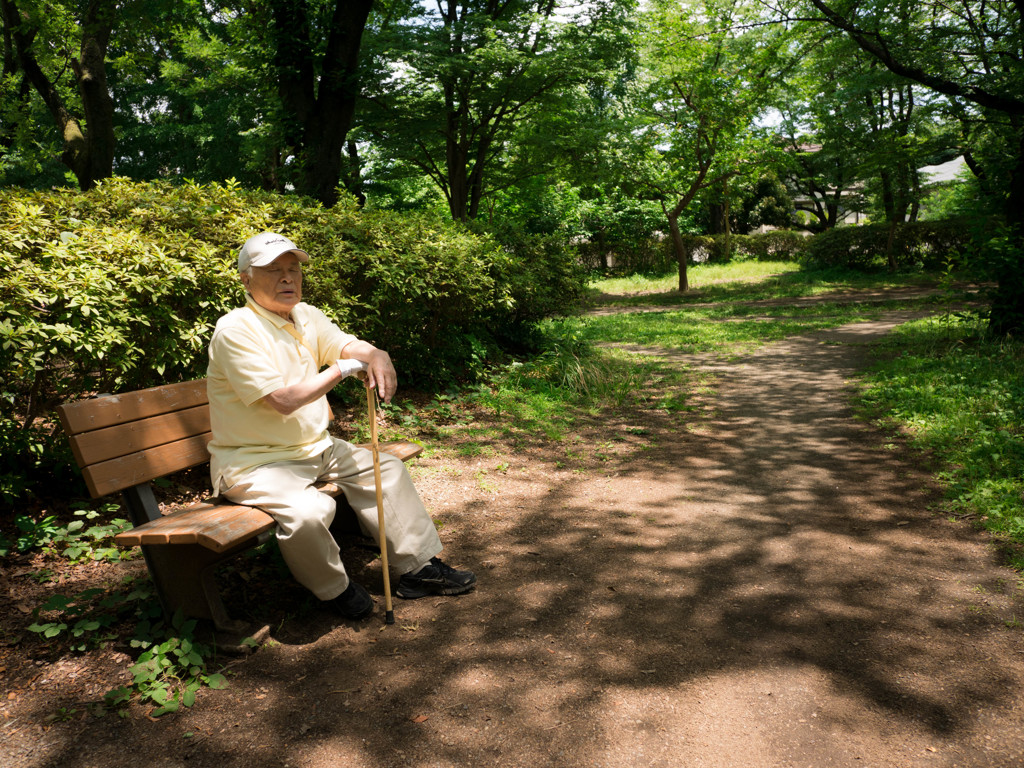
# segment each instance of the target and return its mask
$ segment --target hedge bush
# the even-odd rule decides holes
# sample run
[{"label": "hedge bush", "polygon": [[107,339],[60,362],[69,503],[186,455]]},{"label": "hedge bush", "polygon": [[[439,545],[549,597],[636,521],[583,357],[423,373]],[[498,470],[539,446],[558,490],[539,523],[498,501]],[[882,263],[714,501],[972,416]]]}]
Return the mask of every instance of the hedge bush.
[{"label": "hedge bush", "polygon": [[[775,230],[752,235],[702,235],[686,234],[682,236],[689,263],[721,263],[736,259],[773,260],[797,260],[802,257],[811,238],[800,233],[786,230]],[[669,238],[647,240],[643,246],[633,246],[627,251],[615,250],[613,271],[617,273],[665,274],[675,271],[678,267],[677,258]],[[585,264],[592,269],[600,269],[600,254],[595,244],[586,244],[581,247]]]},{"label": "hedge bush", "polygon": [[218,317],[244,300],[234,267],[238,247],[250,234],[265,230],[281,230],[314,256],[307,269],[304,297],[336,318],[343,327],[391,352],[405,385],[436,386],[462,374],[494,345],[494,331],[511,334],[517,323],[527,322],[552,308],[551,296],[536,296],[537,269],[550,270],[572,254],[551,253],[551,263],[523,264],[524,255],[464,228],[424,214],[361,213],[348,201],[328,210],[307,200],[238,189],[234,184],[174,185],[111,179],[91,192],[0,190],[0,388],[0,503],[6,505],[43,483],[66,480],[69,473],[65,443],[52,414],[56,405],[97,392],[125,391],[204,376],[207,340]]},{"label": "hedge bush", "polygon": [[[895,266],[899,269],[918,267],[929,269],[941,268],[946,263],[958,264],[971,246],[973,223],[963,220],[908,222],[897,227],[892,243]],[[887,250],[889,245],[890,228],[887,223],[834,228],[813,237],[805,255],[806,264],[817,267],[838,267],[867,271],[888,268]]]},{"label": "hedge bush", "polygon": [[490,234],[499,244],[507,259],[496,262],[495,266],[500,268],[495,277],[500,283],[509,287],[514,301],[494,309],[494,328],[502,339],[539,320],[571,311],[582,300],[588,276],[577,249],[569,244],[560,233],[531,233],[517,226],[491,225]]},{"label": "hedge bush", "polygon": [[785,261],[799,259],[806,249],[809,238],[797,232],[785,230],[778,230],[752,235],[683,235],[683,241],[691,263],[724,263],[734,259],[747,260],[772,260]]},{"label": "hedge bush", "polygon": [[606,261],[610,262],[609,271],[618,274],[663,274],[671,272],[677,268],[677,262],[669,241],[665,239],[647,239],[639,241],[603,243],[592,242],[580,243],[579,248],[582,262],[589,269],[595,271],[603,270]]}]

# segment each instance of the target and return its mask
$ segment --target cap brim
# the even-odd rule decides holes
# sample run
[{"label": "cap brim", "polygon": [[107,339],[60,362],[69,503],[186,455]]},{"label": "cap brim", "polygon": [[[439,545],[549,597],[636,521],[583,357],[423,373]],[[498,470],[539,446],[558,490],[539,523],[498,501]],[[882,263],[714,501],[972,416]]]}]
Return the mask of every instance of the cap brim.
[{"label": "cap brim", "polygon": [[299,249],[285,247],[277,251],[266,251],[250,261],[250,266],[261,267],[269,265],[281,256],[287,253],[295,253],[301,263],[308,262],[310,257],[306,252]]}]

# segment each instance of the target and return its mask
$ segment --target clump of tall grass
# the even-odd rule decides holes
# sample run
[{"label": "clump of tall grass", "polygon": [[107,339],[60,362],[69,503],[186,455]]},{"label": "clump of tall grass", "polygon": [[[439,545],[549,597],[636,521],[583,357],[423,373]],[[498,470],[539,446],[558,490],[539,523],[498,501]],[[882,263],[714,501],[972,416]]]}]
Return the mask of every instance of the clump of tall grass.
[{"label": "clump of tall grass", "polygon": [[646,387],[651,376],[651,367],[635,359],[595,347],[586,337],[584,324],[576,320],[563,320],[546,323],[540,352],[528,362],[507,369],[506,378],[512,386],[541,391],[572,404],[593,404],[619,406],[639,396]]}]

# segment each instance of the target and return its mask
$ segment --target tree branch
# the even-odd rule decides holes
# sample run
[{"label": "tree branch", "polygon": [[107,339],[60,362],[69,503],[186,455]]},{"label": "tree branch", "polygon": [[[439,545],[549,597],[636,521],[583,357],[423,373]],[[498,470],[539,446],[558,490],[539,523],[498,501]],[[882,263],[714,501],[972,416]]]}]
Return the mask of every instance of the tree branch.
[{"label": "tree branch", "polygon": [[[942,94],[965,99],[983,107],[1014,115],[1024,115],[1024,99],[1000,94],[976,85],[965,85],[934,73],[922,67],[911,64],[897,58],[880,32],[872,32],[862,29],[832,8],[823,0],[809,0],[823,14],[825,22],[843,31],[863,50],[875,57],[893,73],[920,83]],[[1024,0],[1017,0],[1018,6],[1024,4]]]}]

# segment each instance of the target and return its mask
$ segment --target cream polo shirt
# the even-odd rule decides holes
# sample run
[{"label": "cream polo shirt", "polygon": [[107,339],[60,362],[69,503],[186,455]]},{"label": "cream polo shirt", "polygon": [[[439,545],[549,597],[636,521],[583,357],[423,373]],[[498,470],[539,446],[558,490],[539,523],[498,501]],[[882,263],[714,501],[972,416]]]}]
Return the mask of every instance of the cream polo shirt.
[{"label": "cream polo shirt", "polygon": [[[298,303],[291,311],[292,323],[257,305],[250,297],[246,306],[233,310],[219,319],[210,342],[207,382],[212,434],[209,445],[211,477],[215,494],[238,483],[251,469],[273,462],[311,458],[326,450],[330,443],[327,431],[329,410],[326,396],[287,415],[281,414],[261,399],[267,394],[315,375],[324,367],[340,359],[344,346],[358,339],[342,331],[319,310],[305,303]],[[288,331],[291,325],[305,345]]]}]

